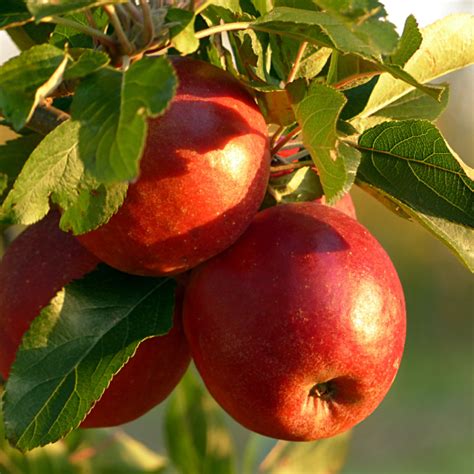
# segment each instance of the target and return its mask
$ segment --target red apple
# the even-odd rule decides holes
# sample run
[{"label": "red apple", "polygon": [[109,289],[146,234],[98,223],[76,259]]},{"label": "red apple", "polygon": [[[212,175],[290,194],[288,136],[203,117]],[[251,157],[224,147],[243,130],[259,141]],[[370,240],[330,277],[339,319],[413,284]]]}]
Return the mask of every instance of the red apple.
[{"label": "red apple", "polygon": [[218,403],[236,420],[251,430],[270,437],[288,440],[313,440],[333,436],[350,428],[368,416],[381,402],[395,378],[402,356],[406,326],[404,296],[397,274],[389,258],[379,243],[361,224],[336,209],[311,202],[275,206],[259,213],[242,237],[229,249],[193,270],[186,291],[184,306],[184,325],[192,356],[205,384]]},{"label": "red apple", "polygon": [[[22,337],[32,321],[62,287],[92,271],[100,261],[80,245],[75,237],[58,230],[59,217],[58,213],[50,213],[45,219],[27,229],[9,246],[0,263],[0,372],[6,380]],[[101,427],[121,424],[137,418],[166,398],[176,385],[184,373],[190,361],[189,349],[184,336],[181,320],[181,295],[178,295],[173,329],[164,336],[148,339],[139,346],[136,353],[114,378],[104,394],[81,425],[83,427]]]},{"label": "red apple", "polygon": [[140,167],[140,176],[129,188],[125,202],[118,212],[107,224],[89,233],[79,236],[80,241],[94,254],[111,266],[128,273],[157,276],[182,272],[217,254],[229,246],[242,234],[258,210],[266,189],[269,173],[270,154],[265,121],[253,99],[239,83],[227,73],[207,63],[186,58],[173,61],[179,80],[179,87],[168,111],[161,117],[149,121],[149,132]]}]

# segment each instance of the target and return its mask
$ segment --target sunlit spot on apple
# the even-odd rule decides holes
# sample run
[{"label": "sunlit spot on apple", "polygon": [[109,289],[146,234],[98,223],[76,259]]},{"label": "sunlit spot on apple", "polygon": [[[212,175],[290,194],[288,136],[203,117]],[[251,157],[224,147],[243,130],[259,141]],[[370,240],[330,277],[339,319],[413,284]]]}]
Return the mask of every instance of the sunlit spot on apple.
[{"label": "sunlit spot on apple", "polygon": [[361,285],[359,288],[358,294],[351,313],[353,327],[358,334],[358,339],[364,342],[370,342],[376,338],[380,329],[380,319],[383,309],[383,297],[373,285],[369,282]]},{"label": "sunlit spot on apple", "polygon": [[245,156],[240,147],[232,143],[227,143],[220,158],[222,161],[222,166],[229,171],[230,176],[234,177],[234,179],[238,179],[247,168],[248,166],[248,161]]}]

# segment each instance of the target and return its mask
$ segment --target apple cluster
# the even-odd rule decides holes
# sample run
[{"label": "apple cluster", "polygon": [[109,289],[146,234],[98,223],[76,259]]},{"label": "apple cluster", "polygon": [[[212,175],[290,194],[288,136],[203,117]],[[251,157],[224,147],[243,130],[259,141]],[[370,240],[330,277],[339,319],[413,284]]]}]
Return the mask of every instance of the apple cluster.
[{"label": "apple cluster", "polygon": [[101,261],[126,273],[148,276],[171,276],[178,280],[173,328],[168,334],[146,340],[118,374],[84,420],[81,427],[113,426],[135,419],[166,398],[182,377],[192,358],[210,394],[233,418],[249,429],[274,438],[305,441],[334,436],[364,419],[379,405],[392,384],[401,361],[405,337],[405,306],[402,288],[392,262],[376,239],[356,220],[353,204],[348,195],[339,204],[342,210],[315,201],[274,206],[259,212],[269,177],[271,159],[266,122],[253,99],[237,80],[218,68],[197,60],[179,59],[173,62],[180,82],[177,93],[165,115],[151,121],[137,181],[131,183],[124,204],[105,226],[76,237],[59,230],[59,211],[51,211],[47,217],[25,230],[8,248],[0,264],[0,373],[7,380],[20,342],[29,325],[62,287],[92,271]]}]

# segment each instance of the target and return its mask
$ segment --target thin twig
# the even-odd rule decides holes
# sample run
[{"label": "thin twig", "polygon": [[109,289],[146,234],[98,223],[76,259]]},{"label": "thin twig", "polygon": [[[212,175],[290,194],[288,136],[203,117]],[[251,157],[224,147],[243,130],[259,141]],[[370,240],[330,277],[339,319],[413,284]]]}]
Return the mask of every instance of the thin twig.
[{"label": "thin twig", "polygon": [[234,23],[226,23],[218,25],[199,31],[195,33],[196,38],[200,39],[219,33],[229,31],[242,30],[247,29],[251,26],[251,22],[236,22]]},{"label": "thin twig", "polygon": [[153,40],[155,35],[155,31],[151,12],[150,7],[147,0],[140,0],[140,4],[142,11],[143,15],[144,33],[144,40],[145,48],[150,45]]},{"label": "thin twig", "polygon": [[301,161],[293,163],[288,163],[290,164],[271,166],[270,169],[271,173],[297,169],[307,166],[313,166],[314,162],[311,160],[304,160],[306,161]]},{"label": "thin twig", "polygon": [[124,54],[128,55],[132,55],[134,50],[133,46],[128,39],[124,31],[117,14],[114,5],[105,5],[102,7],[108,16],[111,23],[114,28],[115,33],[122,48]]},{"label": "thin twig", "polygon": [[299,133],[301,132],[301,126],[297,126],[295,129],[290,132],[277,143],[271,150],[271,154],[273,155],[276,153],[285,145],[295,136]]},{"label": "thin twig", "polygon": [[143,21],[142,15],[140,11],[137,7],[133,2],[129,0],[124,6],[125,9],[127,9],[134,21],[138,23],[142,23]]},{"label": "thin twig", "polygon": [[293,82],[296,76],[299,67],[303,56],[305,51],[308,44],[308,42],[302,42],[300,45],[296,56],[295,61],[289,74],[287,80],[287,84]]},{"label": "thin twig", "polygon": [[270,148],[273,148],[276,142],[279,140],[283,133],[285,129],[285,126],[281,125],[280,125],[271,138],[270,143]]}]

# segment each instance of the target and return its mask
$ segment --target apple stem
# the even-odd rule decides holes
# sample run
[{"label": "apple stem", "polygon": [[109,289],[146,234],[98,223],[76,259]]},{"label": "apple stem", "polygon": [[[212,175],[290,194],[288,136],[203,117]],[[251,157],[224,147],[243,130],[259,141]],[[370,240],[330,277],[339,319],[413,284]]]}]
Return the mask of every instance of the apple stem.
[{"label": "apple stem", "polygon": [[309,395],[312,397],[316,397],[322,400],[330,400],[334,398],[335,392],[335,386],[329,381],[327,382],[319,383],[314,385],[310,390]]},{"label": "apple stem", "polygon": [[273,173],[290,170],[297,169],[307,166],[313,166],[314,164],[312,160],[306,160],[304,161],[298,162],[281,165],[271,166],[270,169],[271,173]]},{"label": "apple stem", "polygon": [[271,155],[273,155],[276,153],[294,137],[301,132],[301,126],[298,126],[290,132],[282,139],[275,145],[273,147],[271,150]]},{"label": "apple stem", "polygon": [[286,82],[287,84],[293,82],[295,78],[305,51],[308,44],[309,43],[305,41],[300,44],[300,45],[294,62],[291,70],[289,74]]}]

